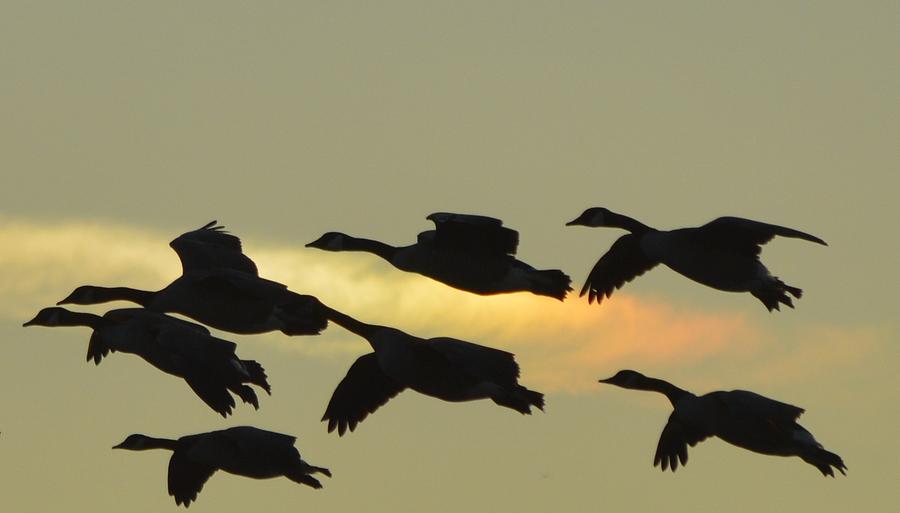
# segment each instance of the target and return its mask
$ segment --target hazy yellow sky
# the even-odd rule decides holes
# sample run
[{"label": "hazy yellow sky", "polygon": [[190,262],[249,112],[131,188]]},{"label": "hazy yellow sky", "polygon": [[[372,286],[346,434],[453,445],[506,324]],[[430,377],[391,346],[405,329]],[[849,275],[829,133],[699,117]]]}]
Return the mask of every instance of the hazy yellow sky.
[{"label": "hazy yellow sky", "polygon": [[[564,4],[509,2],[187,2],[0,3],[0,332],[7,344],[0,366],[0,475],[3,511],[175,511],[165,486],[166,452],[115,452],[109,448],[134,432],[171,437],[243,424],[294,434],[304,458],[335,473],[318,492],[281,480],[256,481],[220,473],[211,479],[190,511],[446,512],[471,511],[626,511],[713,512],[897,510],[900,392],[897,306],[900,167],[900,5],[896,2],[568,2]],[[161,374],[134,356],[115,354],[98,367],[84,362],[88,329],[21,328],[20,324],[82,283],[160,288],[180,272],[167,241],[216,218],[242,239],[263,274],[366,320],[392,325],[421,336],[453,336],[516,352],[525,386],[547,392],[547,412],[526,418],[487,402],[449,404],[406,391],[341,439],[318,422],[332,390],[367,344],[335,326],[319,337],[219,335],[238,342],[240,355],[263,363],[274,389],[258,411],[242,407],[225,422],[200,402],[180,380]],[[696,225],[725,214],[794,226],[826,239],[829,248],[787,239],[773,241],[762,254],[772,272],[806,291],[796,309],[770,314],[751,296],[713,292],[661,267],[636,280],[598,309],[572,296],[564,303],[523,294],[481,298],[398,271],[371,255],[325,253],[302,246],[330,229],[404,245],[430,225],[423,217],[438,210],[497,216],[521,233],[520,257],[540,268],[564,268],[579,289],[589,269],[621,232],[563,226],[588,206],[607,206],[660,228]],[[688,467],[666,475],[650,466],[657,439],[670,410],[663,396],[602,387],[594,381],[627,366],[660,376],[696,392],[744,387],[808,409],[800,422],[848,463],[849,475],[831,481],[800,460],[764,457],[711,440],[693,448]]]}]

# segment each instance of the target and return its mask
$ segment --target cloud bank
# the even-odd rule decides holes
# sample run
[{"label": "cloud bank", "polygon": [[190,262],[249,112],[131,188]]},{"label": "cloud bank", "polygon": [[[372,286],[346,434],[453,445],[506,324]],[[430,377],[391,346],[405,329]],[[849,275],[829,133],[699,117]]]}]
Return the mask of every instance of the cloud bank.
[{"label": "cloud bank", "polygon": [[[399,271],[372,255],[333,253],[304,248],[301,240],[291,246],[258,244],[244,236],[245,250],[258,264],[261,275],[285,283],[298,292],[312,294],[333,307],[368,322],[393,326],[421,337],[451,336],[514,352],[522,368],[523,384],[549,392],[597,391],[596,380],[622,368],[635,368],[650,373],[697,367],[713,359],[729,359],[733,365],[746,362],[757,379],[773,380],[821,373],[853,362],[872,349],[880,337],[877,330],[831,326],[798,326],[790,333],[773,333],[752,324],[746,314],[732,311],[708,311],[672,306],[659,299],[644,298],[620,291],[600,308],[571,295],[565,303],[524,293],[485,297],[462,292],[420,276]],[[0,316],[21,322],[46,305],[52,305],[80,284],[125,285],[153,290],[160,288],[180,274],[179,260],[166,244],[176,236],[128,226],[81,222],[50,224],[4,218],[0,224]],[[278,335],[265,335],[261,340],[283,340],[279,347],[299,348],[310,355],[349,351],[357,354],[367,350],[355,337],[334,326],[322,337],[332,342],[305,345]],[[772,347],[790,346],[769,363],[765,357]],[[840,343],[851,336],[856,342],[852,345]]]}]

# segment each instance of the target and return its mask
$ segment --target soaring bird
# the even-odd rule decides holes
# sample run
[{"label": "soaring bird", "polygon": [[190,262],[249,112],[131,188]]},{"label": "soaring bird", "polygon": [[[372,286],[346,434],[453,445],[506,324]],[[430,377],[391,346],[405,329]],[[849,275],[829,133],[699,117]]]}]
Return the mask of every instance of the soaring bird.
[{"label": "soaring bird", "polygon": [[434,222],[436,229],[420,233],[415,244],[397,247],[378,241],[354,237],[338,232],[329,232],[305,246],[331,251],[364,251],[378,255],[400,270],[421,274],[455,288],[482,295],[488,295],[524,291],[563,300],[570,289],[570,278],[560,270],[538,270],[514,257],[518,244],[518,232],[503,226],[499,219],[476,215],[445,213],[434,213],[425,218]]},{"label": "soaring bird", "polygon": [[173,451],[168,468],[168,493],[175,498],[176,504],[188,507],[197,497],[206,481],[218,470],[250,478],[261,479],[284,476],[293,481],[318,489],[323,485],[310,474],[319,473],[332,477],[328,469],[310,465],[303,460],[294,445],[296,437],[242,425],[223,430],[184,436],[175,440],[150,437],[142,434],[133,434],[112,448],[133,450],[164,449]]},{"label": "soaring bird", "polygon": [[183,378],[194,392],[209,406],[224,417],[231,413],[235,402],[229,391],[239,396],[242,400],[258,409],[259,405],[255,391],[244,383],[256,384],[270,394],[270,387],[263,367],[254,360],[240,360],[235,354],[235,343],[213,337],[205,327],[149,310],[137,308],[112,310],[101,316],[89,313],[75,312],[59,307],[50,307],[42,310],[23,326],[86,326],[94,330],[88,345],[87,360],[98,364],[110,351],[134,354],[166,373]]},{"label": "soaring bird", "polygon": [[834,468],[844,474],[847,467],[839,456],[824,449],[806,429],[796,422],[804,409],[743,390],[717,391],[698,396],[660,379],[651,378],[632,370],[622,370],[613,376],[598,381],[629,389],[653,391],[664,394],[675,407],[660,437],[654,459],[654,466],[660,465],[663,471],[670,467],[674,472],[680,463],[683,467],[688,460],[687,446],[693,446],[711,436],[715,436],[733,445],[762,454],[782,456],[797,456],[818,469],[823,475],[834,477]]},{"label": "soaring bird", "polygon": [[596,300],[598,304],[617,289],[660,263],[695,281],[719,290],[735,292],[749,292],[761,301],[769,311],[778,310],[781,303],[793,308],[791,297],[800,298],[803,290],[788,285],[772,275],[760,261],[761,246],[777,236],[796,238],[827,245],[822,239],[794,229],[735,217],[721,217],[699,227],[663,231],[652,228],[634,219],[600,207],[586,209],[578,218],[566,224],[594,227],[604,226],[621,228],[631,232],[618,239],[593,267],[579,295],[588,294],[589,303]]},{"label": "soaring bird", "polygon": [[254,263],[242,253],[240,239],[228,233],[214,221],[199,229],[184,234],[169,243],[181,259],[183,274],[163,289],[156,291],[148,291],[124,287],[80,286],[58,304],[95,304],[118,300],[131,301],[154,311],[179,313],[212,327],[237,334],[253,334],[279,330],[288,335],[306,335],[317,334],[328,325],[322,305],[316,297],[291,292],[285,285],[259,277]]},{"label": "soaring bird", "polygon": [[511,353],[464,341],[446,337],[423,339],[389,327],[366,324],[339,312],[334,311],[328,316],[333,322],[366,339],[375,351],[358,358],[334,392],[322,420],[328,422],[328,431],[338,430],[340,436],[348,429],[352,432],[358,423],[406,388],[447,401],[458,402],[489,398],[499,405],[513,409],[523,414],[530,414],[532,405],[543,410],[543,394],[528,389],[518,384],[519,369]]}]

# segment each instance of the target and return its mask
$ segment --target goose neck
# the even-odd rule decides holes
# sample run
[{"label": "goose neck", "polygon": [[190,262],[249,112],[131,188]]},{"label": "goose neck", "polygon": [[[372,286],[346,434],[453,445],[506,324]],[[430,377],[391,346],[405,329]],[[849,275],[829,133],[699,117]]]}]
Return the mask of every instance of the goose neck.
[{"label": "goose neck", "polygon": [[621,214],[610,212],[608,215],[607,223],[608,225],[624,229],[635,234],[644,234],[654,230],[654,229],[631,217]]}]

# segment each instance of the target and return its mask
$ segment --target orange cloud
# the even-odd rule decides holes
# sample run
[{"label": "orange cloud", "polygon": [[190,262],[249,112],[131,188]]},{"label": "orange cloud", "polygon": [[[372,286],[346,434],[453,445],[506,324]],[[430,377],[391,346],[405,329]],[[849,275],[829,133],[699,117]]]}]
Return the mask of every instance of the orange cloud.
[{"label": "orange cloud", "polygon": [[[367,322],[394,326],[421,337],[450,336],[516,352],[525,385],[547,392],[559,391],[576,392],[597,390],[596,380],[622,368],[633,368],[665,377],[678,369],[692,368],[717,357],[751,365],[758,378],[780,376],[797,378],[799,368],[815,374],[854,361],[854,355],[870,350],[878,332],[817,326],[794,330],[803,335],[786,340],[752,323],[744,313],[691,309],[621,292],[598,308],[573,295],[565,303],[527,293],[484,297],[462,292],[418,275],[401,272],[374,256],[355,253],[327,253],[300,246],[266,246],[245,238],[245,250],[255,259],[263,276],[286,283],[295,291],[316,295],[327,304]],[[54,225],[8,220],[0,226],[0,316],[22,319],[65,296],[78,284],[125,285],[150,289],[160,288],[180,273],[178,258],[166,245],[175,235],[127,227],[75,222]],[[246,338],[275,344],[283,349],[315,355],[366,351],[364,342],[335,326],[318,339],[325,343],[302,343],[277,334]],[[777,359],[769,358],[772,347],[791,347],[787,356],[782,348]],[[852,346],[836,342],[850,335],[856,341]]]}]

